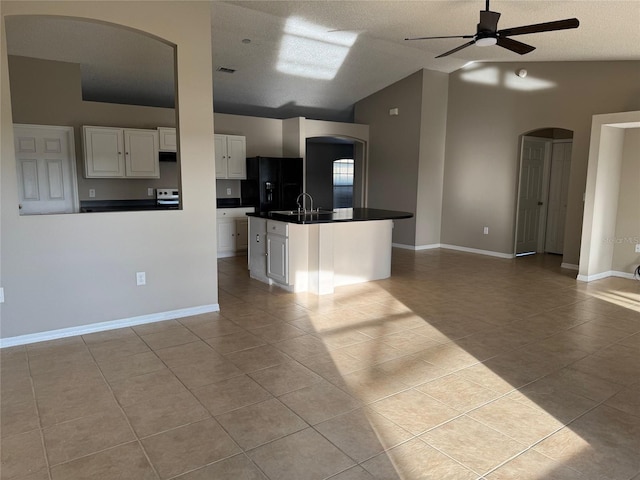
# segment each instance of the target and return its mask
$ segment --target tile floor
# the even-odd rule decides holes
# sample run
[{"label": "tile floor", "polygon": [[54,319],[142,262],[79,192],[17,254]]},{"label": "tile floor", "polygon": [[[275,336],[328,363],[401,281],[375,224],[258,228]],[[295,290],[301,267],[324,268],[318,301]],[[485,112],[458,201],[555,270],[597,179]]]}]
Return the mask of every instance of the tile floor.
[{"label": "tile floor", "polygon": [[337,480],[405,479],[640,480],[640,281],[608,279],[586,284],[575,282],[570,272],[561,271],[559,257],[542,256],[505,260],[448,251],[413,252],[393,250],[393,276],[388,280],[344,288],[329,296],[293,295],[248,279],[245,262],[241,257],[219,261],[221,312],[1,350],[2,480],[224,479]]}]

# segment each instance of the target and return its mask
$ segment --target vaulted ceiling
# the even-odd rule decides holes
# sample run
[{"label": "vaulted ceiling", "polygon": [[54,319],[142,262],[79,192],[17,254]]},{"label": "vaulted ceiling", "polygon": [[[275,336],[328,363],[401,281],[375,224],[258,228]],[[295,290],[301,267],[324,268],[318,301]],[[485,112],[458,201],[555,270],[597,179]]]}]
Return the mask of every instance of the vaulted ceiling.
[{"label": "vaulted ceiling", "polygon": [[[214,109],[218,112],[285,118],[296,116],[333,120],[348,120],[355,102],[422,68],[451,73],[470,62],[515,62],[640,60],[640,1],[597,1],[493,0],[490,9],[501,13],[499,29],[575,17],[581,22],[578,29],[517,36],[518,40],[536,47],[533,52],[522,56],[496,46],[482,48],[473,46],[438,60],[434,57],[467,42],[461,38],[406,42],[405,37],[464,35],[475,33],[480,11],[485,8],[484,0],[412,1],[216,1],[212,2],[212,45],[213,49]],[[83,87],[90,99],[167,106],[173,104],[173,49],[131,31],[115,30],[105,25],[58,18],[7,18],[8,53],[81,63]]]}]

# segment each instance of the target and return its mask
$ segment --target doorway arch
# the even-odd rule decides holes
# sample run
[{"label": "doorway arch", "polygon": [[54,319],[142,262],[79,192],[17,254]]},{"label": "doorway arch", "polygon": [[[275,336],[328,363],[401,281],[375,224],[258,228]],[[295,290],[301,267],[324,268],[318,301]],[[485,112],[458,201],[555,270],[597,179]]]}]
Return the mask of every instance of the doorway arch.
[{"label": "doorway arch", "polygon": [[564,250],[564,236],[572,150],[573,130],[556,127],[547,127],[526,132],[519,136],[519,147],[515,229],[514,236],[514,256],[521,256],[544,252],[562,255]]}]

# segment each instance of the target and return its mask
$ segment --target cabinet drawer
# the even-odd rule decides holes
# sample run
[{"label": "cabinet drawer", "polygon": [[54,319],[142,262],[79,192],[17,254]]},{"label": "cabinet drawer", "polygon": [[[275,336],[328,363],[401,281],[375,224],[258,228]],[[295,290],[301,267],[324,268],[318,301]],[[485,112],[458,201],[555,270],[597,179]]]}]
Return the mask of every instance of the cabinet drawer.
[{"label": "cabinet drawer", "polygon": [[271,220],[267,220],[267,233],[276,234],[284,236],[288,236],[288,224],[284,222],[277,221]]},{"label": "cabinet drawer", "polygon": [[225,217],[234,218],[248,218],[245,213],[252,213],[255,209],[252,207],[239,207],[237,208],[217,208],[217,212],[216,214],[217,218],[227,218]]}]

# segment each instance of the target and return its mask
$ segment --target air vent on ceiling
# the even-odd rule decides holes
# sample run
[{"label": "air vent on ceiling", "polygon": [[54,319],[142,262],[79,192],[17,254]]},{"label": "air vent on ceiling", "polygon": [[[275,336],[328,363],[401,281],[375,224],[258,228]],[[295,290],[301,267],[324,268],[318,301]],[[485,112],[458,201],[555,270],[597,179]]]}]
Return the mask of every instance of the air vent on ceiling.
[{"label": "air vent on ceiling", "polygon": [[236,70],[232,68],[224,67],[221,66],[215,70],[223,73],[234,74]]}]

